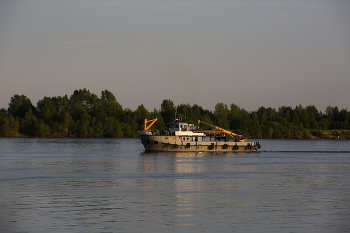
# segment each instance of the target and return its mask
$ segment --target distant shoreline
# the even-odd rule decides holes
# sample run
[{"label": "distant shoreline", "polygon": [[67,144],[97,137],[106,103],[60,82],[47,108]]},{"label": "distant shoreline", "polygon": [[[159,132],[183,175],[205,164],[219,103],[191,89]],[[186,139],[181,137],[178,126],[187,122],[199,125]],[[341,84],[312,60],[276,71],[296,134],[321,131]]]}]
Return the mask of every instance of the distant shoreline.
[{"label": "distant shoreline", "polygon": [[313,130],[308,131],[311,133],[312,137],[308,139],[329,139],[344,140],[349,140],[350,138],[346,138],[346,136],[344,135],[349,135],[345,133],[350,131],[348,130],[319,130],[321,131]]},{"label": "distant shoreline", "polygon": [[[253,138],[256,139],[293,139],[304,140],[308,139],[315,140],[350,140],[350,138],[346,138],[347,134],[345,133],[350,131],[348,130],[310,130],[306,135],[306,137],[298,138],[292,138],[294,137],[288,138]],[[139,138],[138,136],[136,137],[82,137],[72,136],[68,137],[56,135],[52,135],[44,137],[35,137],[24,135],[19,134],[17,135],[6,137],[0,137],[1,138],[85,138],[90,139],[88,138],[95,139],[99,139],[124,138]]]}]

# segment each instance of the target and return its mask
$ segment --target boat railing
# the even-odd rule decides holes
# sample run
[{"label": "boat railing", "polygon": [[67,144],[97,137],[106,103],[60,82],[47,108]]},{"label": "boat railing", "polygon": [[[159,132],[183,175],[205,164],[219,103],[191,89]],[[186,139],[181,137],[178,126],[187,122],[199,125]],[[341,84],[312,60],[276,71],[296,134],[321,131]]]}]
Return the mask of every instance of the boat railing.
[{"label": "boat railing", "polygon": [[157,136],[175,136],[175,132],[174,131],[164,130],[155,130],[151,131],[152,133],[152,135]]}]

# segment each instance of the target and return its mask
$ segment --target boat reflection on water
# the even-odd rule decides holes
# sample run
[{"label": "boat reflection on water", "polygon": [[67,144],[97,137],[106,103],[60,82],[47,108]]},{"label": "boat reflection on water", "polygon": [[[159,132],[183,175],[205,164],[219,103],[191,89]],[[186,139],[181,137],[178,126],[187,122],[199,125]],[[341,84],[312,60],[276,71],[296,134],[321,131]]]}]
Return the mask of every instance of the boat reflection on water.
[{"label": "boat reflection on water", "polygon": [[[141,156],[150,157],[180,157],[196,157],[215,156],[245,156],[249,155],[248,153],[244,152],[230,152],[232,153],[224,152],[168,152],[154,151],[150,152],[144,151],[140,153]],[[260,152],[256,152],[253,154],[258,153]]]}]

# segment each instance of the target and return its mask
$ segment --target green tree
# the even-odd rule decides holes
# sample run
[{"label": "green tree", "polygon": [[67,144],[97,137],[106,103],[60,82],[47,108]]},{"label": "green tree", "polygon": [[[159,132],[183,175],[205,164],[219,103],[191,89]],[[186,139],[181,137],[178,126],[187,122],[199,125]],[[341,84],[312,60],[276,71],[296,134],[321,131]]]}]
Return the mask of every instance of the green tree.
[{"label": "green tree", "polygon": [[166,129],[165,128],[165,123],[162,117],[159,112],[159,111],[156,110],[156,108],[154,108],[153,112],[150,113],[150,119],[154,119],[157,118],[157,122],[154,124],[157,126],[152,126],[151,128],[152,130],[152,127],[156,128],[160,130]]},{"label": "green tree", "polygon": [[284,117],[288,120],[287,121],[291,122],[293,121],[292,114],[292,108],[290,107],[283,106],[279,108],[278,115],[280,119],[283,119]]},{"label": "green tree", "polygon": [[266,112],[268,117],[268,121],[276,121],[276,118],[277,114],[276,109],[270,107],[266,109]]},{"label": "green tree", "polygon": [[229,129],[229,123],[228,119],[229,115],[229,111],[227,105],[222,103],[218,103],[215,107],[215,111],[214,114],[217,126],[218,126],[225,129]]},{"label": "green tree", "polygon": [[69,107],[69,99],[66,94],[65,96],[61,97],[61,96],[56,97],[52,97],[51,100],[56,108],[56,112],[58,117],[62,117],[62,114],[66,113],[64,112],[69,112],[70,108]]},{"label": "green tree", "polygon": [[138,124],[134,121],[132,117],[128,116],[127,116],[125,120],[124,124],[122,124],[123,128],[123,132],[125,137],[136,137],[137,135]]},{"label": "green tree", "polygon": [[[213,125],[215,124],[212,120],[209,114],[210,113],[206,113],[202,118],[203,121],[209,124]],[[206,129],[210,128],[209,126],[203,125],[201,126],[204,127]],[[225,129],[227,129],[226,127]]]},{"label": "green tree", "polygon": [[70,113],[73,118],[75,121],[80,120],[85,113],[86,111],[89,115],[91,114],[93,115],[98,102],[98,97],[94,94],[90,93],[90,91],[85,88],[83,90],[79,89],[74,91],[69,100]]},{"label": "green tree", "polygon": [[105,118],[104,131],[104,136],[107,137],[116,137],[117,133],[117,120],[112,116]]},{"label": "green tree", "polygon": [[38,136],[38,122],[37,118],[33,113],[31,109],[29,109],[24,118],[21,119],[20,124],[20,132],[25,135],[32,136],[30,137]]},{"label": "green tree", "polygon": [[[169,99],[164,99],[161,105],[161,109],[160,113],[166,123],[173,121],[175,119],[175,115],[176,111],[173,101]],[[177,115],[176,117],[178,117]]]},{"label": "green tree", "polygon": [[50,135],[50,127],[47,125],[45,123],[43,119],[39,119],[37,123],[37,135],[41,137],[45,137]]},{"label": "green tree", "polygon": [[252,136],[250,137],[258,138],[262,138],[263,134],[262,128],[261,127],[257,119],[255,119],[254,118],[253,123],[249,128],[249,134]]},{"label": "green tree", "polygon": [[317,122],[320,118],[320,114],[317,109],[314,105],[310,105],[305,108],[308,113],[309,117],[309,118],[314,117],[316,121],[317,119]]},{"label": "green tree", "polygon": [[48,97],[44,97],[43,99],[38,101],[37,106],[38,117],[42,119],[43,119],[46,124],[52,125],[52,121],[54,121],[54,119],[57,113],[56,112],[56,107],[54,102]]},{"label": "green tree", "polygon": [[241,134],[245,135],[247,134],[248,136],[248,129],[249,127],[252,123],[252,119],[250,117],[249,112],[242,108],[241,111],[241,122],[240,129],[243,133]]},{"label": "green tree", "polygon": [[294,111],[294,112],[299,121],[303,126],[304,129],[308,129],[310,128],[309,115],[307,110],[305,109],[300,105],[298,107],[297,105]]},{"label": "green tree", "polygon": [[77,121],[76,125],[77,129],[77,135],[78,137],[82,137],[84,138],[90,136],[90,135],[92,132],[90,130],[90,126],[91,116],[86,112],[84,112],[84,113],[81,118],[81,119]]},{"label": "green tree", "polygon": [[19,122],[15,120],[16,119],[11,116],[13,115],[5,116],[2,111],[0,114],[0,137],[12,137],[19,136]]},{"label": "green tree", "polygon": [[92,137],[102,137],[103,135],[103,127],[102,123],[97,120],[96,117],[93,117],[91,121],[92,133]]},{"label": "green tree", "polygon": [[345,109],[343,109],[339,112],[338,119],[334,124],[334,128],[341,129],[350,129],[350,123],[349,125],[350,120],[350,116],[349,112]]},{"label": "green tree", "polygon": [[106,90],[101,92],[100,106],[102,111],[108,116],[113,116],[118,119],[122,116],[123,112],[123,108],[122,107],[117,101],[115,97],[110,91]]},{"label": "green tree", "polygon": [[229,116],[230,124],[230,129],[234,130],[238,130],[241,129],[241,121],[242,115],[241,110],[239,106],[235,104],[231,104],[230,107],[230,118]]},{"label": "green tree", "polygon": [[144,123],[145,119],[151,120],[149,118],[150,115],[146,108],[141,104],[136,110],[134,115],[135,119],[136,123],[137,121],[138,129],[140,130],[144,129]]},{"label": "green tree", "polygon": [[193,104],[189,112],[189,116],[187,116],[189,122],[193,123],[197,123],[199,119],[204,121],[203,117],[204,117],[203,111],[204,112],[202,107],[196,104]]},{"label": "green tree", "polygon": [[19,95],[17,94],[12,97],[11,96],[11,100],[9,104],[8,112],[10,115],[11,113],[13,117],[24,118],[27,112],[30,110],[33,112],[36,110],[32,104],[31,100],[27,97],[23,95]]},{"label": "green tree", "polygon": [[64,136],[71,137],[75,132],[75,126],[74,121],[71,115],[67,112],[66,111],[63,115],[62,113],[61,125],[62,127],[60,131]]},{"label": "green tree", "polygon": [[257,112],[258,118],[261,125],[262,123],[262,125],[266,123],[268,119],[268,116],[266,108],[262,106],[262,107],[259,108]]},{"label": "green tree", "polygon": [[271,139],[273,135],[274,129],[273,131],[273,127],[269,125],[270,126],[263,126],[262,128],[263,138]]},{"label": "green tree", "polygon": [[193,122],[194,121],[190,122],[191,119],[189,117],[189,113],[191,110],[191,106],[188,104],[180,104],[177,109],[178,115],[178,117],[180,120],[181,121],[192,123],[195,123]]}]

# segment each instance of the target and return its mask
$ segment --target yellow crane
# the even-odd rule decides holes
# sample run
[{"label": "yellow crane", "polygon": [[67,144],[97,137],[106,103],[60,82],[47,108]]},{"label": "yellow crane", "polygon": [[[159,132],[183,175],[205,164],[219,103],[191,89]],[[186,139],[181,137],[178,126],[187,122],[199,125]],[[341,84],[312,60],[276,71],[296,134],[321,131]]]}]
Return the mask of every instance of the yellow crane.
[{"label": "yellow crane", "polygon": [[[157,120],[157,118],[154,119],[146,121],[148,120],[146,119],[145,118],[144,125],[144,130],[148,130]],[[147,125],[148,121],[149,122],[153,122],[148,126]]]},{"label": "yellow crane", "polygon": [[210,127],[215,128],[221,130],[226,133],[230,135],[233,138],[241,142],[245,142],[247,139],[242,135],[236,134],[232,132],[221,128],[207,123],[202,121],[198,120],[198,127],[200,123],[210,126]]}]

